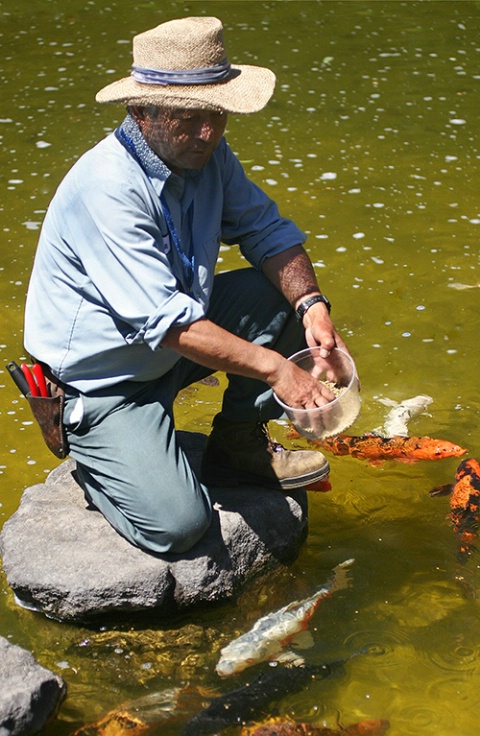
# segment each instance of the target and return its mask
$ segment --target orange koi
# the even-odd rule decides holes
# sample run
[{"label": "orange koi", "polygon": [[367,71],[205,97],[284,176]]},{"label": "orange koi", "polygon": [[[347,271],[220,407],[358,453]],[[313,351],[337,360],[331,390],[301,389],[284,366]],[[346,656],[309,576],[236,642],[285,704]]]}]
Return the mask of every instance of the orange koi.
[{"label": "orange koi", "polygon": [[[390,459],[406,463],[411,463],[421,460],[435,460],[452,457],[461,457],[467,450],[449,441],[427,437],[414,437],[395,436],[387,438],[371,433],[367,433],[362,436],[355,436],[341,435],[321,440],[306,440],[310,445],[321,448],[340,456],[349,455],[361,459],[369,460],[374,465]],[[291,438],[292,433],[288,432]]]},{"label": "orange koi", "polygon": [[435,487],[429,494],[433,496],[451,494],[450,502],[451,514],[450,514],[457,540],[458,559],[463,562],[476,550],[475,543],[477,539],[480,522],[480,463],[475,459],[466,459],[460,463],[457,469],[453,483]]},{"label": "orange koi", "polygon": [[345,727],[339,726],[335,728],[330,728],[309,723],[297,723],[289,719],[287,720],[280,718],[272,718],[262,724],[244,727],[241,732],[240,736],[384,736],[389,727],[389,721],[379,719],[362,721]]}]

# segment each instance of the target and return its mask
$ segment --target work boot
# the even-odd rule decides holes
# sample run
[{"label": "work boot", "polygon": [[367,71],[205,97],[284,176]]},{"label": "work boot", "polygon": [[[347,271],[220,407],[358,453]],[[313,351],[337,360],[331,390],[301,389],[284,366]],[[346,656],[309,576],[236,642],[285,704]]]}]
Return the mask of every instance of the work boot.
[{"label": "work boot", "polygon": [[207,440],[201,468],[201,480],[208,486],[236,486],[242,483],[247,483],[285,490],[308,486],[327,477],[330,470],[328,462],[321,452],[303,450],[291,451],[271,440],[266,424],[261,422],[231,422],[218,415],[214,419],[211,433]]}]

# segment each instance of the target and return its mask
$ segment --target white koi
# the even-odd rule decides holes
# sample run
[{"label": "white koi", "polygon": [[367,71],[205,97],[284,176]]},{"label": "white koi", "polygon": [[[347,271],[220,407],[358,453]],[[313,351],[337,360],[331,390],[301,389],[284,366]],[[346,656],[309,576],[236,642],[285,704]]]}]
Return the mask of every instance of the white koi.
[{"label": "white koi", "polygon": [[[307,627],[321,600],[332,595],[336,591],[346,588],[349,584],[348,568],[353,562],[352,558],[334,567],[333,575],[326,585],[310,597],[301,601],[292,602],[279,610],[266,615],[258,620],[252,629],[234,640],[221,650],[220,659],[216,667],[217,674],[223,678],[240,672],[253,665],[265,661],[285,659],[287,655],[283,651],[284,647],[303,635],[305,647],[305,633],[310,637],[309,646],[313,644],[310,633],[306,631]],[[289,656],[294,659],[294,655]]]},{"label": "white koi", "polygon": [[403,400],[401,403],[386,398],[378,399],[383,405],[392,407],[386,417],[382,428],[373,432],[388,438],[396,436],[409,436],[407,424],[412,417],[425,411],[433,401],[433,398],[427,395],[419,395],[412,398]]},{"label": "white koi", "polygon": [[454,289],[459,290],[465,290],[469,289],[480,288],[480,284],[465,284],[456,282],[454,283],[449,283],[447,286]]}]

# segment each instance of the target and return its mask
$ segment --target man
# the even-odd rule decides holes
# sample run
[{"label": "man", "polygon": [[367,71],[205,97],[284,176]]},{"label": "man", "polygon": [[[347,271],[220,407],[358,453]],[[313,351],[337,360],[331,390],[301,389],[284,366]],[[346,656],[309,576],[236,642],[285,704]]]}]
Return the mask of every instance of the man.
[{"label": "man", "polygon": [[[310,260],[302,247],[305,237],[292,222],[280,216],[275,204],[248,179],[223,137],[228,112],[248,113],[263,109],[273,92],[275,77],[267,68],[229,65],[225,51],[221,21],[204,17],[172,20],[134,38],[133,76],[108,85],[97,94],[97,101],[127,104],[127,117],[117,130],[80,158],[61,184],[45,217],[27,297],[25,343],[29,352],[49,368],[65,387],[64,423],[72,457],[77,461],[78,477],[88,497],[118,531],[137,546],[158,553],[180,553],[190,548],[207,530],[212,512],[207,486],[255,483],[286,490],[315,482],[328,474],[328,463],[320,452],[286,451],[270,439],[265,422],[281,415],[272,390],[288,405],[309,408],[331,400],[331,392],[285,358],[308,345],[321,345],[327,355],[335,345],[344,347],[329,316],[329,301],[321,295]],[[179,390],[219,369],[230,376],[220,414],[215,417],[203,460],[202,477],[197,479],[176,439],[172,406]],[[253,267],[214,276],[220,242],[238,245]]]}]

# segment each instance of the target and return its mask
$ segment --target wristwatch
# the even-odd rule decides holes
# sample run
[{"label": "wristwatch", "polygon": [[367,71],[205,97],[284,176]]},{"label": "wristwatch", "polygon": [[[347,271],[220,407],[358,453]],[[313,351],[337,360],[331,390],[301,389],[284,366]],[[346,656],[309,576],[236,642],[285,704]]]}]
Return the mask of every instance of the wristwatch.
[{"label": "wristwatch", "polygon": [[301,321],[308,310],[312,305],[316,303],[321,302],[325,304],[330,315],[331,309],[331,304],[327,297],[323,295],[314,295],[301,302],[295,312],[297,319]]}]

